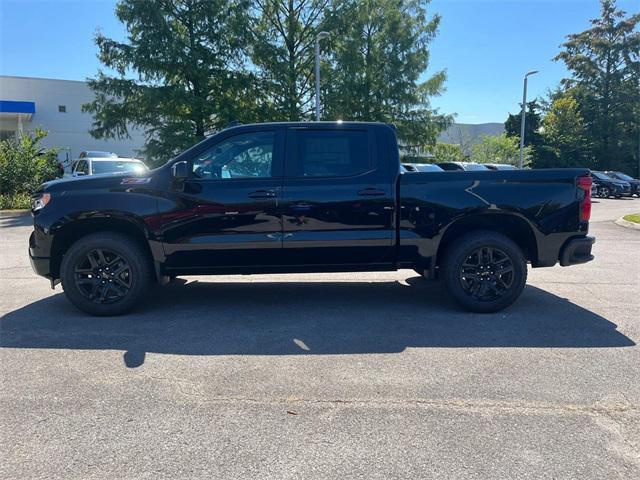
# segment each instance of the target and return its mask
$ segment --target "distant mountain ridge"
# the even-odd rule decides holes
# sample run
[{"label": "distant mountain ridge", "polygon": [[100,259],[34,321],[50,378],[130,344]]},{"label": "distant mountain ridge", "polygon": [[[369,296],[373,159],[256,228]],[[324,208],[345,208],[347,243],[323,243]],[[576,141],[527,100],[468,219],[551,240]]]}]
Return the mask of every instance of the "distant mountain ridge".
[{"label": "distant mountain ridge", "polygon": [[461,145],[464,153],[469,154],[472,146],[481,142],[482,137],[486,136],[501,135],[505,131],[503,123],[491,123],[473,124],[455,123],[438,136],[438,141],[440,142]]}]

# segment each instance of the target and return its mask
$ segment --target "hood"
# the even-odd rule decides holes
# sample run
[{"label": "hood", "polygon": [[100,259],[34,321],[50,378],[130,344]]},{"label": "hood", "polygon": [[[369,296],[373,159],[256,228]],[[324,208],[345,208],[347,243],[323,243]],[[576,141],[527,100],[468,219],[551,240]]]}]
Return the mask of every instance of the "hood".
[{"label": "hood", "polygon": [[151,180],[150,172],[145,172],[140,174],[124,173],[106,174],[64,178],[43,183],[35,193],[42,193],[47,192],[52,193],[68,191],[113,188],[122,186],[148,184]]}]

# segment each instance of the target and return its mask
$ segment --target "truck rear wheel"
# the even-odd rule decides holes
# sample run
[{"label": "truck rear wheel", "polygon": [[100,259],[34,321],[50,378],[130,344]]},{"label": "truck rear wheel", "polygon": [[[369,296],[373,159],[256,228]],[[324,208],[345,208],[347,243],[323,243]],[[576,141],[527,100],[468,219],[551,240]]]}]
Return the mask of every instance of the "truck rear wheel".
[{"label": "truck rear wheel", "polygon": [[122,314],[132,309],[149,285],[151,276],[151,268],[146,252],[134,241],[125,235],[109,232],[99,232],[82,238],[72,245],[64,256],[61,266],[61,277],[63,289],[68,299],[74,306],[87,313],[98,316],[110,316]]},{"label": "truck rear wheel", "polygon": [[527,273],[527,265],[521,249],[509,237],[490,231],[479,231],[470,233],[460,238],[446,253],[443,263],[443,280],[446,288],[458,303],[468,310],[481,313],[486,313],[498,311],[512,304],[520,295],[526,283]]}]

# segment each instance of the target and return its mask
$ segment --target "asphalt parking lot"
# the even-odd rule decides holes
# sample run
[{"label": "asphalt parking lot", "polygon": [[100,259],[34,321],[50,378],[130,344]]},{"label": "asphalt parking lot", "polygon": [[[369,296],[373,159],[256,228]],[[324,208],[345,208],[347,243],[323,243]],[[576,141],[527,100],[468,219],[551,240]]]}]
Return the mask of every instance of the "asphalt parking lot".
[{"label": "asphalt parking lot", "polygon": [[153,291],[146,307],[124,317],[102,319],[85,316],[66,303],[59,287],[54,291],[30,270],[26,253],[30,216],[0,217],[0,479],[182,478],[282,479],[531,478],[640,478],[640,283],[640,231],[626,229],[612,222],[623,214],[640,211],[640,199],[630,200],[596,200],[590,232],[597,237],[594,262],[577,267],[530,270],[530,281],[520,301],[502,313],[487,315],[464,313],[443,296],[438,283],[422,280],[414,272],[210,277],[186,277],[186,282]]}]

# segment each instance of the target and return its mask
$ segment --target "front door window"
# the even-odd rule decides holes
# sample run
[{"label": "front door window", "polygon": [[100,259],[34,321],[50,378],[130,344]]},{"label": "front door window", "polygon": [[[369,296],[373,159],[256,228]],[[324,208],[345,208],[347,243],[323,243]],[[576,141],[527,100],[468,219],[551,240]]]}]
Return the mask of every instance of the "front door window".
[{"label": "front door window", "polygon": [[193,173],[196,178],[221,180],[232,179],[272,178],[273,153],[274,149],[274,132],[257,132],[238,135],[224,140],[198,156],[193,162]]}]

